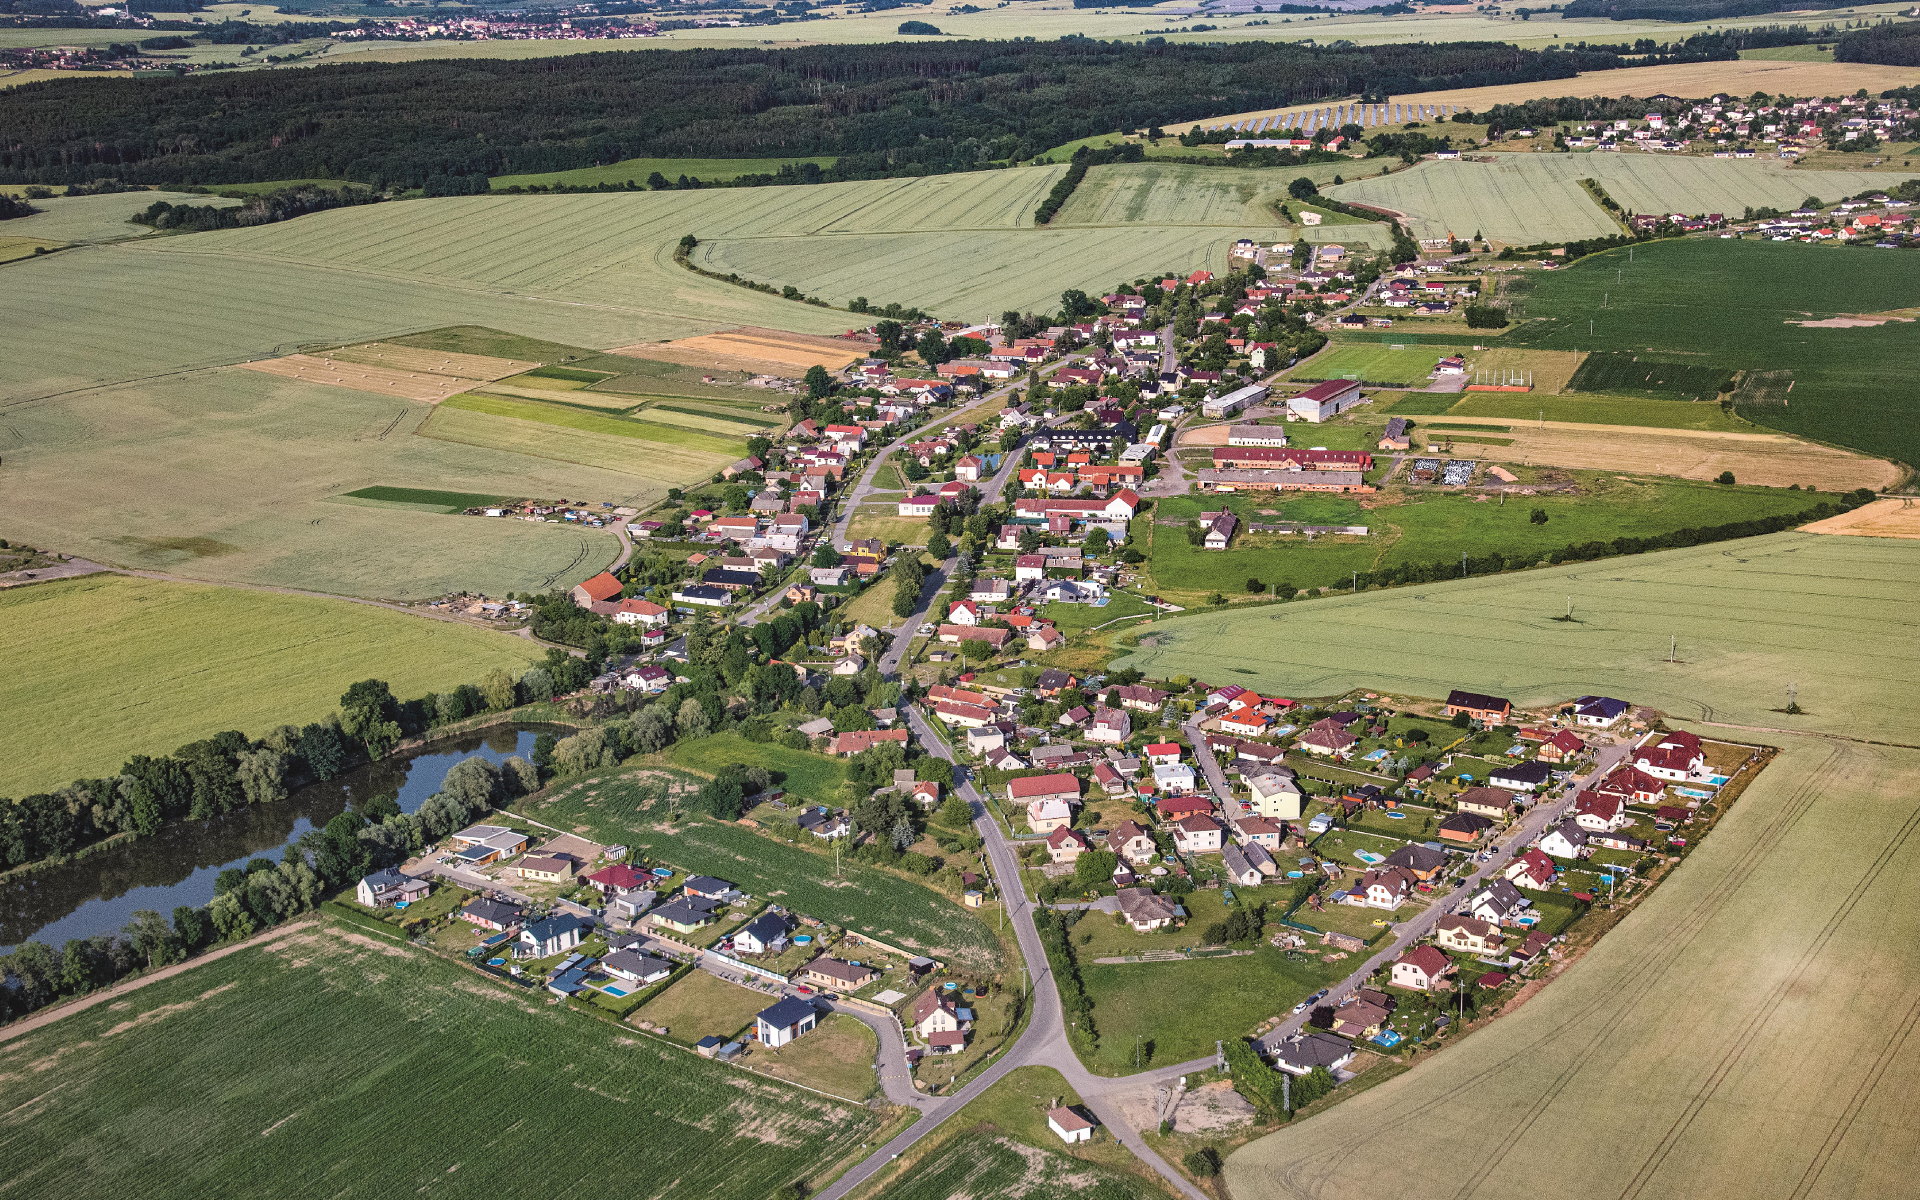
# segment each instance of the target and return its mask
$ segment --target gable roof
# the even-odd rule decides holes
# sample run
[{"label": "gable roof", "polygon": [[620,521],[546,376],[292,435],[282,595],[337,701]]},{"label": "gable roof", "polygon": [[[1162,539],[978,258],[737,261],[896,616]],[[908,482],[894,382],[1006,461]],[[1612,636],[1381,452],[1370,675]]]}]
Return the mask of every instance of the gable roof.
[{"label": "gable roof", "polygon": [[1449,692],[1447,706],[1480,710],[1510,711],[1512,703],[1505,698],[1455,689]]},{"label": "gable roof", "polygon": [[1451,961],[1442,951],[1431,945],[1423,944],[1408,951],[1397,960],[1396,965],[1404,964],[1418,969],[1430,978],[1438,976],[1451,965]]}]

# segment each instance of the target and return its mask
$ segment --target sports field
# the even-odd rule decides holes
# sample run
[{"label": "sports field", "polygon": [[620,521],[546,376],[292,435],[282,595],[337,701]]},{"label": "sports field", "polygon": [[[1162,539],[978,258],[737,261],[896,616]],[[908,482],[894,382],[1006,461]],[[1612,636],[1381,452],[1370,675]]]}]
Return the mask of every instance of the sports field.
[{"label": "sports field", "polygon": [[[872,1113],[718,1064],[552,1003],[548,994],[492,982],[422,950],[381,942],[331,924],[297,926],[262,948],[249,948],[0,1045],[0,1105],[6,1110],[11,1182],[28,1194],[189,1197],[256,1193],[264,1178],[277,1177],[354,1195],[453,1191],[505,1196],[551,1193],[557,1181],[597,1187],[610,1178],[669,1178],[685,1193],[723,1200],[761,1200],[855,1152],[874,1126]],[[558,1153],[589,1128],[621,1131],[585,1158]]]},{"label": "sports field", "polygon": [[[1183,674],[1292,695],[1329,695],[1360,686],[1435,697],[1456,686],[1505,695],[1524,705],[1588,693],[1618,696],[1690,719],[1710,711],[1717,720],[1905,742],[1911,731],[1905,703],[1920,642],[1908,613],[1920,576],[1920,548],[1909,541],[1786,532],[1765,537],[1442,584],[1423,585],[1157,622],[1140,633],[1152,642],[1117,663],[1160,677]],[[1796,684],[1804,715],[1783,717],[1787,684]],[[1571,597],[1575,622],[1557,622]]]},{"label": "sports field", "polygon": [[1417,342],[1337,343],[1304,362],[1291,373],[1291,377],[1299,380],[1354,379],[1370,384],[1407,386],[1426,384],[1439,358],[1467,351],[1468,345],[1430,344],[1431,338]]},{"label": "sports field", "polygon": [[1776,387],[1736,392],[1738,415],[1764,426],[1908,463],[1920,463],[1920,419],[1904,399],[1911,364],[1920,352],[1920,323],[1896,321],[1870,326],[1815,328],[1795,323],[1920,305],[1920,277],[1901,256],[1870,249],[1715,240],[1670,241],[1590,256],[1565,271],[1529,274],[1506,289],[1527,319],[1502,339],[1512,345],[1556,349],[1611,350],[1674,363],[1750,372],[1773,371]]},{"label": "sports field", "polygon": [[[1785,746],[1694,855],[1625,921],[1524,1006],[1414,1069],[1237,1152],[1227,1162],[1226,1182],[1238,1200],[1340,1200],[1387,1195],[1470,1196],[1480,1200],[1561,1200],[1597,1196],[1665,1200],[1737,1194],[1815,1200],[1903,1193],[1910,1183],[1916,1122],[1910,1096],[1920,1077],[1911,1034],[1920,1016],[1920,963],[1903,950],[1920,936],[1920,752],[1853,742],[1733,731],[1731,735]],[[1862,701],[1901,709],[1903,693],[1880,674],[1854,688]],[[1711,675],[1697,679],[1702,696],[1730,700]],[[1514,638],[1510,648],[1539,650],[1538,640]]]},{"label": "sports field", "polygon": [[1791,209],[1811,194],[1831,203],[1842,196],[1897,185],[1913,172],[1796,170],[1776,158],[1741,160],[1662,155],[1642,152],[1500,155],[1495,163],[1429,161],[1384,177],[1359,179],[1329,190],[1341,200],[1378,205],[1411,214],[1417,237],[1439,237],[1451,232],[1462,239],[1478,231],[1496,242],[1519,245],[1608,236],[1620,233],[1619,227],[1578,182],[1594,178],[1625,210],[1639,212],[1722,213],[1737,219],[1746,207]]},{"label": "sports field", "polygon": [[534,643],[498,633],[344,601],[105,575],[0,590],[0,619],[7,629],[13,667],[0,677],[0,718],[11,731],[11,750],[0,762],[0,795],[20,795],[63,785],[77,777],[111,774],[132,754],[168,754],[182,744],[232,728],[258,738],[278,724],[312,722],[335,710],[347,685],[373,675],[386,680],[403,699],[479,680],[496,667],[516,673],[543,653]]}]

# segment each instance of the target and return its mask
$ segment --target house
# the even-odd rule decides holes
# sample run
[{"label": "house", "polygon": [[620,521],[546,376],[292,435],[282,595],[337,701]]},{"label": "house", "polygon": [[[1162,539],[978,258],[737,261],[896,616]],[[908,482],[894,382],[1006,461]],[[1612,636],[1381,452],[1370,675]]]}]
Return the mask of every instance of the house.
[{"label": "house", "polygon": [[[970,1010],[958,1009],[952,1000],[944,999],[938,988],[930,987],[914,1000],[909,1024],[917,1035],[925,1039],[936,1033],[959,1032],[971,1023]],[[969,1014],[965,1019],[960,1016],[964,1011]]]},{"label": "house", "polygon": [[1468,844],[1475,843],[1493,827],[1493,822],[1487,818],[1474,813],[1460,812],[1448,817],[1439,824],[1437,831],[1440,839]]},{"label": "house", "polygon": [[799,970],[797,977],[800,981],[826,988],[848,991],[856,990],[878,977],[878,973],[865,966],[856,966],[835,958],[824,955],[813,960]]},{"label": "house", "polygon": [[783,916],[770,912],[764,912],[732,934],[732,942],[736,952],[751,954],[779,953],[789,941],[787,927]]},{"label": "house", "polygon": [[1144,752],[1147,763],[1151,766],[1168,765],[1178,763],[1182,757],[1183,747],[1178,743],[1154,743],[1146,746]]},{"label": "house", "polygon": [[1163,820],[1176,821],[1188,815],[1211,812],[1213,807],[1212,800],[1204,795],[1194,794],[1182,794],[1163,797],[1156,802],[1155,809]]},{"label": "house", "polygon": [[1514,814],[1515,801],[1512,794],[1495,787],[1476,786],[1468,789],[1460,794],[1456,801],[1457,811],[1476,814],[1496,820],[1504,820]]},{"label": "house", "polygon": [[361,905],[372,908],[387,908],[399,903],[409,903],[426,898],[431,890],[427,880],[408,877],[392,867],[363,877],[356,886],[356,899]]},{"label": "house", "polygon": [[612,899],[607,907],[608,913],[614,918],[630,922],[636,921],[654,906],[658,898],[657,892],[649,889],[641,889],[627,892]]},{"label": "house", "polygon": [[1695,735],[1682,731],[1652,733],[1634,752],[1633,766],[1656,779],[1683,781],[1705,772],[1705,760],[1701,740]]},{"label": "house", "polygon": [[1349,380],[1331,380],[1318,384],[1301,394],[1288,399],[1287,408],[1294,416],[1316,423],[1325,421],[1364,401],[1357,382]]},{"label": "house", "polygon": [[550,856],[527,856],[516,864],[515,869],[520,877],[548,882],[568,880],[573,877],[575,863],[571,858],[564,855]]},{"label": "house", "polygon": [[1176,920],[1184,920],[1186,914],[1182,907],[1144,887],[1119,889],[1116,896],[1124,919],[1137,932],[1147,932],[1172,926]]},{"label": "house", "polygon": [[1075,802],[1052,797],[1031,800],[1026,807],[1028,824],[1035,833],[1049,833],[1072,826]]},{"label": "house", "polygon": [[885,743],[897,743],[905,746],[909,741],[908,731],[903,728],[891,730],[853,731],[836,735],[829,744],[828,753],[837,756],[851,756]]},{"label": "house", "polygon": [[681,896],[673,899],[648,913],[648,920],[661,927],[669,928],[677,932],[690,934],[715,920],[719,904],[702,898]]},{"label": "house", "polygon": [[612,897],[649,889],[655,879],[651,875],[628,864],[622,863],[607,867],[586,876],[586,881],[600,891],[603,896]]},{"label": "house", "polygon": [[493,845],[503,854],[509,856],[520,852],[525,847],[526,837],[507,827],[479,824],[467,828],[451,835],[450,842],[455,850],[471,848],[483,844]]},{"label": "house", "polygon": [[1357,994],[1338,1005],[1334,1010],[1332,1025],[1334,1032],[1350,1038],[1371,1037],[1379,1033],[1391,1016],[1397,1004],[1389,995],[1370,988],[1361,988]]},{"label": "house", "polygon": [[720,903],[737,890],[730,882],[713,877],[701,875],[688,877],[683,886],[685,895]]},{"label": "house", "polygon": [[619,597],[624,588],[622,582],[610,573],[603,572],[582,582],[571,589],[570,596],[575,606],[589,610],[596,603],[608,603]]},{"label": "house", "polygon": [[1230,511],[1223,510],[1216,512],[1202,512],[1199,517],[1199,524],[1203,534],[1202,547],[1209,550],[1226,550],[1237,527],[1237,517]]},{"label": "house", "polygon": [[1061,826],[1048,835],[1046,842],[1051,862],[1070,864],[1076,861],[1081,854],[1091,849],[1091,844],[1085,835],[1076,830]]},{"label": "house", "polygon": [[530,924],[523,929],[519,939],[520,947],[529,957],[543,958],[564,952],[579,944],[583,937],[585,926],[581,920],[569,914],[563,914]]},{"label": "house", "polygon": [[1346,1040],[1321,1031],[1308,1031],[1286,1038],[1274,1049],[1274,1066],[1294,1076],[1305,1076],[1318,1067],[1332,1073],[1351,1063],[1355,1055],[1353,1045]]},{"label": "house", "polygon": [[1630,706],[1626,702],[1612,698],[1596,696],[1583,696],[1573,701],[1571,706],[1574,710],[1574,719],[1578,725],[1596,728],[1610,728],[1629,712]]},{"label": "house", "polygon": [[732,602],[733,593],[724,588],[702,584],[700,585],[682,586],[673,591],[671,597],[676,603],[710,607],[725,607]]},{"label": "house", "polygon": [[511,904],[484,898],[479,898],[469,902],[460,911],[461,918],[480,927],[500,931],[505,930],[519,922],[523,914],[523,910]]},{"label": "house", "polygon": [[1394,985],[1419,991],[1429,991],[1440,981],[1455,970],[1455,965],[1447,955],[1432,945],[1420,945],[1404,953],[1391,967],[1391,981]]},{"label": "house", "polygon": [[1278,851],[1286,835],[1286,828],[1279,821],[1263,816],[1242,816],[1234,825],[1239,835],[1249,847],[1257,846],[1267,851]]},{"label": "house", "polygon": [[1587,745],[1578,735],[1569,730],[1561,729],[1550,739],[1542,743],[1537,753],[1537,761],[1559,764],[1570,761],[1585,751]]},{"label": "house", "polygon": [[1222,826],[1206,813],[1194,813],[1174,822],[1174,838],[1176,846],[1186,854],[1215,853],[1222,851]]},{"label": "house", "polygon": [[630,597],[617,603],[611,619],[618,624],[639,625],[644,628],[660,628],[668,622],[668,611],[665,607],[637,597]]},{"label": "house", "polygon": [[676,968],[673,962],[647,955],[628,949],[621,949],[606,956],[599,964],[608,974],[630,982],[645,985],[655,984],[667,978]]},{"label": "house", "polygon": [[1388,420],[1387,425],[1378,442],[1377,448],[1384,451],[1407,451],[1411,446],[1407,419],[1403,417],[1393,417]]},{"label": "house", "polygon": [[1086,739],[1091,742],[1113,745],[1123,745],[1131,735],[1131,721],[1124,709],[1112,709],[1096,705],[1092,720],[1086,731]]},{"label": "house", "polygon": [[1624,828],[1633,822],[1623,799],[1616,795],[1605,795],[1589,790],[1580,793],[1572,809],[1573,820],[1582,828],[1592,833],[1610,833]]},{"label": "house", "polygon": [[1002,650],[1013,636],[1012,629],[1001,627],[972,627],[943,622],[937,629],[937,638],[944,643],[977,642],[985,643],[996,652]]},{"label": "house", "polygon": [[1093,781],[1108,795],[1120,795],[1129,791],[1130,785],[1125,777],[1110,763],[1102,762],[1095,765],[1093,773]]},{"label": "house", "polygon": [[1016,582],[1039,581],[1045,578],[1047,566],[1047,556],[1035,553],[1019,555],[1015,560],[1014,578]]},{"label": "house", "polygon": [[1546,890],[1551,886],[1556,870],[1551,858],[1540,849],[1529,849],[1510,863],[1503,876],[1517,885],[1535,890]]},{"label": "house", "polygon": [[818,1015],[811,1003],[798,997],[788,997],[756,1015],[756,1033],[762,1045],[771,1049],[783,1046],[812,1030],[817,1025]]},{"label": "house", "polygon": [[1160,855],[1153,837],[1141,826],[1130,819],[1118,823],[1108,834],[1107,845],[1123,862],[1138,865],[1150,864]]},{"label": "house", "polygon": [[1520,792],[1531,792],[1550,783],[1552,771],[1548,764],[1534,760],[1496,767],[1488,775],[1489,782],[1497,787]]},{"label": "house", "polygon": [[1069,804],[1077,804],[1080,798],[1080,779],[1070,774],[1059,773],[1009,780],[1007,793],[1010,802],[1017,804],[1030,804],[1044,800],[1056,800]]},{"label": "house", "polygon": [[1048,1127],[1065,1142],[1070,1143],[1090,1141],[1094,1123],[1070,1106],[1060,1106],[1048,1110]]},{"label": "house", "polygon": [[1233,882],[1242,886],[1251,887],[1259,885],[1264,879],[1264,873],[1248,859],[1246,853],[1240,846],[1226,845],[1221,850],[1223,863],[1229,877]]},{"label": "house", "polygon": [[1002,749],[1006,743],[1007,730],[996,724],[968,728],[965,737],[965,748],[969,754],[980,755],[989,751]]},{"label": "house", "polygon": [[1450,692],[1446,705],[1446,715],[1451,717],[1464,712],[1474,719],[1491,724],[1504,723],[1511,716],[1512,705],[1509,699],[1454,689]]},{"label": "house", "polygon": [[1384,865],[1408,871],[1419,882],[1425,882],[1433,879],[1444,869],[1447,859],[1445,852],[1428,846],[1410,843],[1396,850],[1386,858]]},{"label": "house", "polygon": [[1170,693],[1142,685],[1127,685],[1110,689],[1116,693],[1122,707],[1140,711],[1157,713],[1164,707]]},{"label": "house", "polygon": [[1306,752],[1325,757],[1344,758],[1350,755],[1358,740],[1353,735],[1331,729],[1314,728],[1302,735],[1297,742],[1297,746]]},{"label": "house", "polygon": [[1476,917],[1456,914],[1443,917],[1433,926],[1436,943],[1445,948],[1479,956],[1500,953],[1505,941],[1497,925]]},{"label": "house", "polygon": [[1600,783],[1593,786],[1591,791],[1598,794],[1618,797],[1628,803],[1652,803],[1665,796],[1665,783],[1633,766],[1623,765],[1610,772]]},{"label": "house", "polygon": [[1645,840],[1617,831],[1590,832],[1589,841],[1590,845],[1633,852],[1644,852],[1649,845]]},{"label": "house", "polygon": [[1392,911],[1405,901],[1412,889],[1414,880],[1411,873],[1401,868],[1381,866],[1365,871],[1351,894],[1359,897],[1363,905]]},{"label": "house", "polygon": [[1464,914],[1497,925],[1510,921],[1526,911],[1530,903],[1513,883],[1505,879],[1496,879],[1484,887],[1467,902],[1463,910]]},{"label": "house", "polygon": [[1278,820],[1299,820],[1303,814],[1304,797],[1293,777],[1263,770],[1247,780],[1253,810],[1262,817]]},{"label": "house", "polygon": [[1195,792],[1197,787],[1197,777],[1192,767],[1182,763],[1174,763],[1153,767],[1153,778],[1155,790],[1162,795],[1175,795]]},{"label": "house", "polygon": [[1547,854],[1557,858],[1570,859],[1584,857],[1588,854],[1587,845],[1589,833],[1572,820],[1567,820],[1546,833],[1540,840],[1539,848]]}]

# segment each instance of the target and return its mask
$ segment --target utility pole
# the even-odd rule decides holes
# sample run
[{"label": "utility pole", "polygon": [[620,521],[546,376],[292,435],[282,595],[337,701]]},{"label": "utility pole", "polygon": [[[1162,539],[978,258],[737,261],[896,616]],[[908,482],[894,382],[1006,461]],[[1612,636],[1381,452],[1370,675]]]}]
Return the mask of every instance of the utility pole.
[{"label": "utility pole", "polygon": [[1570,594],[1567,598],[1567,618],[1571,621],[1573,608]]},{"label": "utility pole", "polygon": [[1468,559],[1467,552],[1463,551],[1462,556],[1462,572],[1463,578],[1467,576],[1468,572]]},{"label": "utility pole", "polygon": [[1670,637],[1670,649],[1669,664],[1674,663],[1677,644],[1677,635]]}]

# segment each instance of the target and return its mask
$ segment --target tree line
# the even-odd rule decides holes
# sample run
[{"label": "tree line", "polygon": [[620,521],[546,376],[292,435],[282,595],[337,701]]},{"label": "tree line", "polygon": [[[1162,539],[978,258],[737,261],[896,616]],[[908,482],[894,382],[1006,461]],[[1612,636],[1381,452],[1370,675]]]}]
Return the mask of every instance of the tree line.
[{"label": "tree line", "polygon": [[300,186],[247,197],[240,206],[188,205],[157,201],[128,220],[160,230],[201,231],[262,225],[330,209],[380,202],[384,197],[365,188],[347,187],[336,189],[311,186]]},{"label": "tree line", "polygon": [[1188,123],[1222,112],[1276,107],[1331,95],[1418,91],[1562,78],[1619,64],[1612,53],[1521,50],[1498,42],[1363,46],[1257,42],[1217,46],[1120,43],[1071,38],[1050,42],[958,42],[754,49],[613,52],[544,59],[339,64],[295,72],[190,75],[166,81],[79,77],[0,93],[0,123],[10,134],[0,153],[0,182],[77,183],[104,177],[164,184],[324,178],[370,183],[377,189],[425,187],[428,180],[567,170],[641,157],[850,157],[849,169],[915,175],[1027,160],[1068,141],[1121,129]]}]

